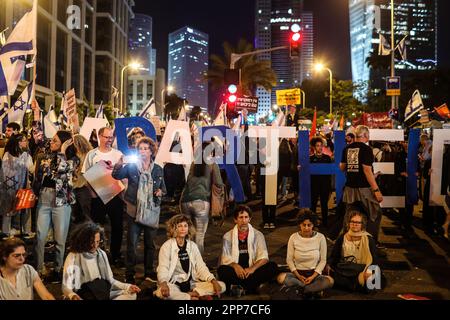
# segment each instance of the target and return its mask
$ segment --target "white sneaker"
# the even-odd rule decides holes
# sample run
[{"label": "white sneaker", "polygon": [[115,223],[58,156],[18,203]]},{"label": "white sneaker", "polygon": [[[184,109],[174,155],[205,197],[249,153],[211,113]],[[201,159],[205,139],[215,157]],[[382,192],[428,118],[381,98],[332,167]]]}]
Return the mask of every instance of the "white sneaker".
[{"label": "white sneaker", "polygon": [[14,228],[13,227],[10,231],[10,237],[13,237],[20,234],[20,230],[18,230]]}]

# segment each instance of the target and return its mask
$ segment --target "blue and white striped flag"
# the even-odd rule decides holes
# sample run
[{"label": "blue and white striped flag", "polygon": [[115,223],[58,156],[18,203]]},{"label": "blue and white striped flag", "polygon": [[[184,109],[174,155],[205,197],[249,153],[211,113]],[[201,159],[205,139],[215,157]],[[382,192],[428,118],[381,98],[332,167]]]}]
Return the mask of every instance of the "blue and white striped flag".
[{"label": "blue and white striped flag", "polygon": [[2,116],[2,130],[6,130],[6,126],[3,126],[4,123],[9,123],[14,122],[18,123],[22,125],[24,116],[27,110],[31,110],[32,92],[34,84],[32,80],[28,85],[16,101],[14,105],[5,112]]},{"label": "blue and white striped flag", "polygon": [[153,98],[151,98],[143,109],[139,114],[138,116],[140,117],[144,117],[145,118],[150,119],[150,117],[156,115],[156,109],[155,102]]},{"label": "blue and white striped flag", "polygon": [[27,55],[31,55],[36,53],[36,36],[37,14],[37,0],[34,0],[32,10],[26,13],[17,24],[4,45],[0,50],[0,96],[13,95],[16,89],[23,71],[26,64],[25,60]]},{"label": "blue and white striped flag", "polygon": [[96,113],[95,118],[104,118],[104,112],[103,101],[102,101],[99,108],[98,109]]},{"label": "blue and white striped flag", "polygon": [[419,90],[415,90],[412,96],[406,107],[405,112],[405,122],[415,115],[420,112],[420,110],[424,109],[424,107],[421,96]]},{"label": "blue and white striped flag", "polygon": [[43,124],[45,137],[51,139],[56,133],[59,129],[59,123],[58,123],[56,114],[53,105],[51,105],[47,114],[46,115],[43,120]]}]

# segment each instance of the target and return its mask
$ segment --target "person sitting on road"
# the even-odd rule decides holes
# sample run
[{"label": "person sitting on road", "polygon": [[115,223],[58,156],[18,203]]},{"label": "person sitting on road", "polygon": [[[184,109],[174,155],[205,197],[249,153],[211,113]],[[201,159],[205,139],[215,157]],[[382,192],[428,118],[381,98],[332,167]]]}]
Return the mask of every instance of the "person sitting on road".
[{"label": "person sitting on road", "polygon": [[261,232],[253,228],[250,223],[252,215],[252,211],[248,206],[239,205],[234,212],[234,217],[235,227],[223,236],[223,246],[221,258],[220,260],[221,264],[218,270],[219,279],[225,282],[229,293],[231,285],[240,285],[248,293],[255,293],[261,284],[268,282],[276,277],[278,273],[278,268],[277,264],[273,262],[269,262],[268,253],[264,236]]},{"label": "person sitting on road", "polygon": [[34,288],[42,300],[55,300],[54,296],[49,292],[43,283],[37,272],[32,266],[24,263],[27,255],[25,248],[25,243],[21,240],[17,238],[10,238],[0,243],[0,300],[34,300],[34,295],[33,290]]},{"label": "person sitting on road", "polygon": [[305,298],[311,298],[321,294],[324,290],[332,287],[334,282],[330,276],[323,275],[323,271],[326,265],[327,251],[326,237],[322,234],[313,230],[317,222],[317,218],[315,214],[308,209],[302,209],[299,214],[297,221],[299,227],[299,231],[291,235],[288,243],[287,256],[286,261],[291,272],[278,274],[278,283],[289,287],[296,287]]},{"label": "person sitting on road", "polygon": [[[375,270],[375,279],[377,274],[381,276],[379,280],[383,280],[377,255],[375,240],[366,230],[367,222],[367,218],[363,211],[362,204],[355,203],[348,206],[347,213],[348,218],[345,224],[345,234],[341,235],[335,242],[329,261],[329,271],[335,282],[335,287],[347,289],[353,291],[357,290],[367,292],[368,287],[366,284],[372,281]],[[348,270],[343,270],[342,262],[347,265],[350,261],[361,266],[359,271],[355,266],[353,274]]]},{"label": "person sitting on road", "polygon": [[192,240],[195,234],[195,229],[192,222],[187,216],[179,214],[172,217],[167,223],[167,234],[169,238],[160,248],[159,257],[159,264],[157,269],[158,283],[158,288],[154,293],[159,299],[176,300],[196,300],[209,298],[212,294],[220,297],[220,294],[224,292],[226,288],[223,282],[217,281],[204,262],[196,243]]},{"label": "person sitting on road", "polygon": [[65,298],[72,300],[136,300],[136,293],[142,291],[136,285],[123,283],[114,278],[106,253],[99,247],[102,240],[102,230],[100,226],[92,222],[86,222],[77,226],[72,233],[70,244],[70,252],[65,261],[63,275],[62,290]]}]

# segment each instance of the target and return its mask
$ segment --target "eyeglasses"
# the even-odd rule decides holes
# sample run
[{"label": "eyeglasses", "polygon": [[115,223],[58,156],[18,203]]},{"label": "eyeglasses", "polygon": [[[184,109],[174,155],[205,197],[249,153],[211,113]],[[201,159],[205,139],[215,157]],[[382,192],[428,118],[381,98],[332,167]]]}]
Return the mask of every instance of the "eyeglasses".
[{"label": "eyeglasses", "polygon": [[140,151],[146,151],[151,150],[151,148],[139,148]]},{"label": "eyeglasses", "polygon": [[29,253],[24,252],[26,253],[22,253],[12,254],[12,256],[13,258],[18,259],[19,257],[23,257],[24,259],[27,258],[28,254]]},{"label": "eyeglasses", "polygon": [[114,136],[107,136],[101,135],[102,137],[109,140],[113,140],[114,138]]},{"label": "eyeglasses", "polygon": [[357,221],[350,221],[351,224],[361,225],[362,223],[363,222]]}]

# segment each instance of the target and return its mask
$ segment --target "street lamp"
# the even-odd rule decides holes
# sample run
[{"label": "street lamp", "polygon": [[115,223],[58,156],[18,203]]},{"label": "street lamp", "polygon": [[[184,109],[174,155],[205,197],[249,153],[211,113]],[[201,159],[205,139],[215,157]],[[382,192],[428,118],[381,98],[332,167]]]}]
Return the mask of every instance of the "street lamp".
[{"label": "street lamp", "polygon": [[123,113],[124,89],[124,74],[126,69],[130,68],[136,71],[142,68],[142,66],[140,63],[136,62],[131,62],[131,63],[123,67],[121,71],[121,75],[120,92],[120,112]]},{"label": "street lamp", "polygon": [[332,97],[333,93],[332,82],[333,79],[332,72],[329,68],[325,67],[322,63],[317,63],[315,66],[315,68],[316,72],[320,72],[324,70],[326,70],[329,72],[330,78],[330,92],[329,96],[330,104],[330,117],[332,114]]}]

